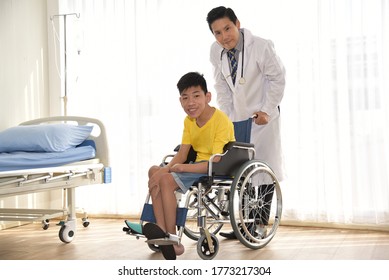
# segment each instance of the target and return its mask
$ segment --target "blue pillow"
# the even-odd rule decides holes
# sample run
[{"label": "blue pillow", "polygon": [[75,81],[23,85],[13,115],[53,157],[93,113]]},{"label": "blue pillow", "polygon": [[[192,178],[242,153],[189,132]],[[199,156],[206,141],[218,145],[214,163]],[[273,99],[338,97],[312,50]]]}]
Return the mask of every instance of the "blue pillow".
[{"label": "blue pillow", "polygon": [[72,148],[82,143],[90,134],[94,126],[79,126],[67,124],[43,124],[41,125],[36,125],[18,126],[10,128],[0,132],[0,152],[12,152],[16,151],[35,152],[62,152],[70,148]]}]

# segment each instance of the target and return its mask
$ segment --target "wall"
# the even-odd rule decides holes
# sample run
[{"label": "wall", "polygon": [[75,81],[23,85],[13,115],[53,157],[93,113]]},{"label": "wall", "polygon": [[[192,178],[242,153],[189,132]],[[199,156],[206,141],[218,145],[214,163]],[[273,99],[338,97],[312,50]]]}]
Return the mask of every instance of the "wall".
[{"label": "wall", "polygon": [[1,96],[0,109],[0,130],[15,125],[23,121],[43,116],[47,116],[49,111],[48,79],[47,42],[47,23],[46,0],[1,0],[0,5],[0,91]]},{"label": "wall", "polygon": [[[11,126],[14,126],[24,121],[36,118],[49,116],[50,110],[48,60],[48,13],[46,0],[0,0],[0,7],[0,119],[0,131]],[[0,200],[0,208],[7,207],[41,207],[46,206],[48,199],[52,194],[44,193],[14,197],[11,197]],[[0,221],[0,228],[3,226]]]}]

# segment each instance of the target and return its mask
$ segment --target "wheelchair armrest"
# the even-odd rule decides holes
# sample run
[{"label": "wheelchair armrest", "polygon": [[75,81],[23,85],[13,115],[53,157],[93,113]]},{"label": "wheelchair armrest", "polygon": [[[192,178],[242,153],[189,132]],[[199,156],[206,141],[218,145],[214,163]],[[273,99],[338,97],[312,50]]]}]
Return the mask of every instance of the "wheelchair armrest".
[{"label": "wheelchair armrest", "polygon": [[224,147],[224,152],[233,148],[240,148],[244,149],[249,148],[254,148],[254,144],[252,143],[240,142],[234,141],[227,143]]},{"label": "wheelchair armrest", "polygon": [[[189,151],[187,159],[184,163],[196,162],[197,153],[193,148],[192,146]],[[168,164],[167,159],[170,158],[174,157],[175,154],[171,155],[168,155],[163,158],[162,163],[163,164]],[[181,145],[177,145],[173,151],[177,153],[179,150]]]},{"label": "wheelchair armrest", "polygon": [[165,156],[164,156],[160,165],[161,166],[166,166],[175,155],[176,154],[170,154]]},{"label": "wheelchair armrest", "polygon": [[[209,161],[209,168],[208,172],[210,176],[233,176],[237,170],[242,165],[246,162],[254,158],[255,154],[254,144],[250,143],[240,142],[230,142],[225,145],[223,154],[217,154],[212,156]],[[214,157],[218,156],[222,157],[219,162],[213,162]]]}]

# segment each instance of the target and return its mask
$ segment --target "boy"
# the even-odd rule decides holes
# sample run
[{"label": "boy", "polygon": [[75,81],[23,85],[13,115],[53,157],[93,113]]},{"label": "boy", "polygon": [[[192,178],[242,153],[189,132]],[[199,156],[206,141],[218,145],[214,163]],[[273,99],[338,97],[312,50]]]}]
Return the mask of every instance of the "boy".
[{"label": "boy", "polygon": [[[235,141],[233,124],[225,114],[219,110],[209,105],[212,93],[208,92],[206,82],[203,76],[196,72],[190,72],[181,77],[177,85],[180,95],[180,103],[187,115],[184,121],[184,128],[181,145],[179,150],[172,160],[164,167],[156,166],[152,166],[149,171],[149,180],[148,185],[152,200],[153,209],[157,224],[163,231],[176,235],[176,209],[177,205],[175,191],[180,191],[184,193],[201,177],[207,175],[208,167],[208,160],[213,154],[222,153],[224,145],[231,141]],[[191,146],[197,153],[195,163],[185,164]],[[184,245],[173,245],[176,256],[184,253]],[[215,161],[221,160],[218,157]]]}]

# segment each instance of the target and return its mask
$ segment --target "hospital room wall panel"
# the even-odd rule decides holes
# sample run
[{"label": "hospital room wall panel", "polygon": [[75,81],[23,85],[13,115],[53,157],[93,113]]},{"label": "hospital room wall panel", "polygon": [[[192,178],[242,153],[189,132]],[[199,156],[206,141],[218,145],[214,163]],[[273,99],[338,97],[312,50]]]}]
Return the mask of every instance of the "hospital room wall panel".
[{"label": "hospital room wall panel", "polygon": [[[48,6],[46,0],[0,0],[0,7],[0,121],[0,131],[25,121],[41,117],[47,117],[51,112],[50,108],[49,85],[48,52]],[[53,193],[43,193],[4,198],[0,200],[0,208],[26,207],[35,207],[39,208],[50,207],[61,207],[62,201],[62,194],[60,190]],[[0,222],[0,229],[4,227],[5,223]]]},{"label": "hospital room wall panel", "polygon": [[1,94],[0,111],[0,130],[16,125],[23,121],[48,115],[49,109],[48,84],[48,66],[47,27],[47,21],[46,0],[35,0],[31,1],[27,0],[1,0],[0,5],[0,89]]}]

